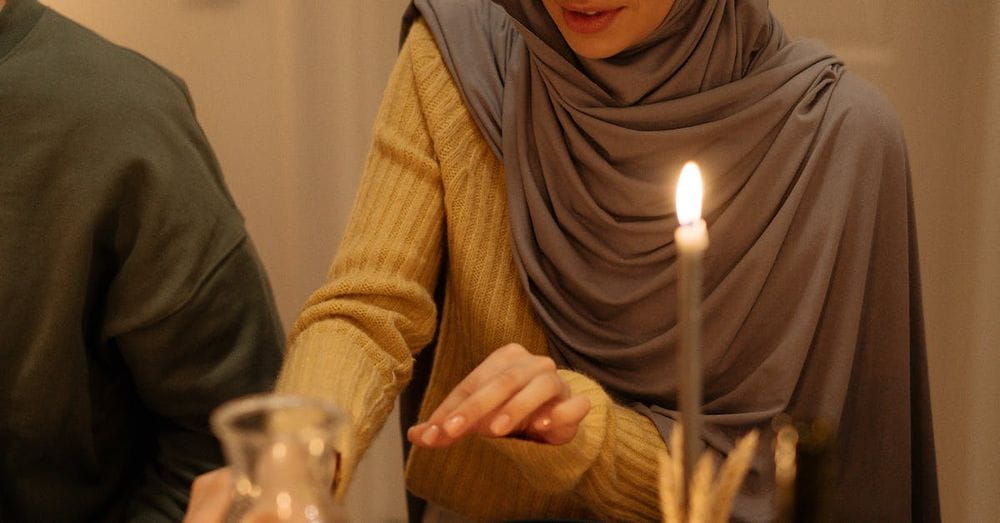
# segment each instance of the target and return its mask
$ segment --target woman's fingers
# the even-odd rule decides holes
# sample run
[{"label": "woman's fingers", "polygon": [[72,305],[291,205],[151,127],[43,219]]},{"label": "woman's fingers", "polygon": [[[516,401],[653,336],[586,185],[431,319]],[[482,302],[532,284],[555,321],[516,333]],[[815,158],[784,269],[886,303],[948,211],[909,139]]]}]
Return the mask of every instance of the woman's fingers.
[{"label": "woman's fingers", "polygon": [[[437,447],[446,446],[453,441],[443,429],[446,417],[450,413],[478,390],[483,382],[488,381],[490,377],[510,366],[512,362],[522,357],[529,352],[518,344],[508,344],[496,350],[466,376],[448,395],[426,421],[410,428],[407,432],[407,439],[415,445],[425,447]],[[456,424],[453,420],[451,427]]]},{"label": "woman's fingers", "polygon": [[[574,396],[567,399],[551,400],[524,418],[521,423],[524,436],[536,441],[559,445],[570,442],[575,436],[581,422],[589,412],[591,407],[589,399],[585,396]],[[421,439],[428,434],[428,429],[434,425],[425,422],[410,428],[407,434],[409,440],[417,446],[432,448],[446,447],[455,441],[438,428],[431,432],[435,437],[430,444]],[[488,430],[479,430],[484,436],[497,436]]]},{"label": "woman's fingers", "polygon": [[574,437],[580,422],[591,408],[587,398],[570,398],[569,388],[557,373],[555,364],[551,358],[533,355],[522,346],[511,344],[496,350],[453,389],[426,421],[410,428],[407,433],[408,440],[418,446],[432,448],[444,447],[472,432],[497,437],[519,434],[550,443],[566,443]]},{"label": "woman's fingers", "polygon": [[543,427],[539,427],[541,420],[536,420],[529,430],[533,438],[555,445],[560,445],[572,441],[578,431],[579,425],[589,412],[591,407],[590,400],[585,396],[574,396],[555,405],[548,414],[550,422]]},{"label": "woman's fingers", "polygon": [[431,448],[435,448],[444,447],[450,445],[454,440],[450,438],[444,433],[439,425],[428,422],[424,422],[409,428],[407,434],[407,439],[416,446]]},{"label": "woman's fingers", "polygon": [[[551,359],[531,355],[530,359],[522,359],[519,363],[504,370],[491,378],[450,412],[446,414],[442,429],[451,438],[459,438],[471,430],[494,435],[505,435],[516,427],[516,420],[512,419],[513,412],[507,412],[500,408],[523,392],[529,396],[521,398],[523,403],[534,401],[532,411],[551,399],[561,391],[561,381],[555,374],[555,366]],[[538,378],[549,374],[557,383],[551,383],[548,378]],[[531,386],[536,378],[540,379],[539,385]],[[528,413],[522,413],[521,418]]]},{"label": "woman's fingers", "polygon": [[524,347],[518,344],[509,344],[495,350],[457,385],[442,402],[430,417],[428,422],[440,425],[446,421],[445,417],[452,412],[463,402],[497,374],[510,367],[526,357],[535,358]]},{"label": "woman's fingers", "polygon": [[499,437],[507,435],[516,430],[520,432],[527,427],[526,423],[533,421],[534,414],[551,402],[567,398],[570,390],[554,372],[549,372],[535,375],[530,382],[485,420],[480,432]]},{"label": "woman's fingers", "polygon": [[183,523],[217,523],[223,521],[231,502],[231,475],[228,468],[222,468],[198,476],[192,484],[190,499]]}]

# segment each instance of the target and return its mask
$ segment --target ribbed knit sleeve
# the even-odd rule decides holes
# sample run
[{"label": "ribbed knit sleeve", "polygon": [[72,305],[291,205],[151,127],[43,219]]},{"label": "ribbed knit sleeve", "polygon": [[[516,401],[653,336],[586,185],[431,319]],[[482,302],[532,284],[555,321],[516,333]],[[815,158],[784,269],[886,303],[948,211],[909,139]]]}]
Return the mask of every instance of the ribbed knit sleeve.
[{"label": "ribbed knit sleeve", "polygon": [[324,398],[338,404],[351,417],[352,437],[342,463],[337,493],[342,496],[356,463],[387,418],[396,396],[410,378],[413,353],[428,344],[435,331],[437,315],[433,294],[442,254],[442,203],[439,171],[413,83],[410,45],[403,48],[392,73],[375,125],[374,137],[353,213],[330,271],[328,282],[310,297],[295,325],[287,358],[277,386],[278,391]]}]

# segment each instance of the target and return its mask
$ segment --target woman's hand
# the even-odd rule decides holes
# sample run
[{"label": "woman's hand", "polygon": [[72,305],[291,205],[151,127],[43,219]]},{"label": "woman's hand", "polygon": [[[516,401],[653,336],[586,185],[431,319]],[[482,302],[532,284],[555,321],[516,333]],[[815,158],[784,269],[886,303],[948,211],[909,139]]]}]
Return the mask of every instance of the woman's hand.
[{"label": "woman's hand", "polygon": [[231,474],[228,468],[221,468],[198,476],[192,483],[190,501],[183,522],[188,523],[216,523],[224,521],[231,502]]},{"label": "woman's hand", "polygon": [[569,387],[557,374],[555,364],[551,358],[534,355],[518,344],[510,344],[496,350],[457,385],[426,422],[411,427],[406,435],[414,445],[431,448],[445,447],[471,433],[495,437],[520,437],[550,444],[565,444],[573,439],[580,423],[589,411],[591,402],[584,396],[571,397]]}]

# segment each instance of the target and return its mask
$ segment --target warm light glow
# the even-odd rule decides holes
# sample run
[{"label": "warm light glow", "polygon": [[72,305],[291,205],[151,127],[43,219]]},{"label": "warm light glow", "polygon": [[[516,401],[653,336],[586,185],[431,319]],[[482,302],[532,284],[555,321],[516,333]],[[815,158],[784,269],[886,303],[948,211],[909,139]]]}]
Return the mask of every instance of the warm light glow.
[{"label": "warm light glow", "polygon": [[703,191],[703,187],[700,170],[697,164],[689,161],[683,168],[677,185],[675,207],[678,220],[682,225],[691,225],[697,223],[701,218]]},{"label": "warm light glow", "polygon": [[286,491],[281,491],[276,495],[277,514],[280,520],[289,520],[292,515],[292,499],[290,493]]},{"label": "warm light glow", "polygon": [[309,451],[313,456],[318,456],[322,455],[325,449],[325,444],[323,440],[319,438],[314,438],[310,440],[308,445]]}]

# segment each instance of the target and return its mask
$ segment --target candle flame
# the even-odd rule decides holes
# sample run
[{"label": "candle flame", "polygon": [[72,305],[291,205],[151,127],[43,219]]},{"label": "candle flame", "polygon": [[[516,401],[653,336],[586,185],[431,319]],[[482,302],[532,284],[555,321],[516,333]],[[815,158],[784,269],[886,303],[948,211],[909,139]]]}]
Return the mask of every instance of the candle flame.
[{"label": "candle flame", "polygon": [[677,185],[675,207],[678,220],[681,225],[691,225],[696,223],[701,219],[703,192],[703,187],[700,170],[696,162],[689,162],[684,165]]}]

